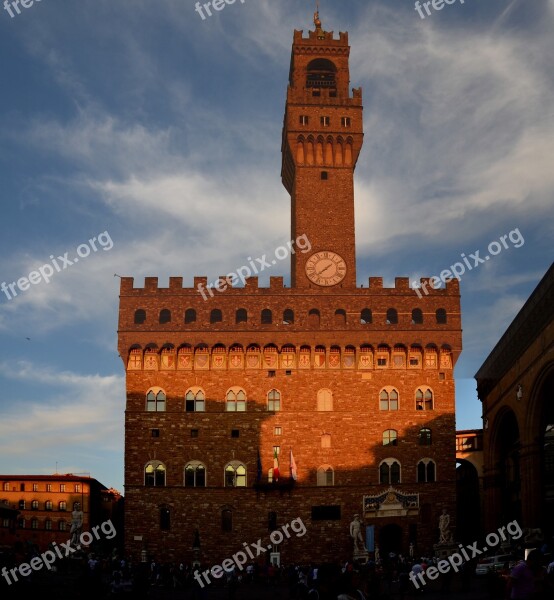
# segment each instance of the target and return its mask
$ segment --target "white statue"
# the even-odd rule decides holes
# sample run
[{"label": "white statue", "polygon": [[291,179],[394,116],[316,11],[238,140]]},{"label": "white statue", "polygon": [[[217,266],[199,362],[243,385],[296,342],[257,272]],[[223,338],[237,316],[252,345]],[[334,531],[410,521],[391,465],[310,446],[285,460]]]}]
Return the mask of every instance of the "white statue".
[{"label": "white statue", "polygon": [[71,545],[75,547],[79,546],[79,540],[82,529],[83,523],[83,514],[80,503],[76,503],[73,510],[72,515],[72,519],[70,532],[71,538]]},{"label": "white statue", "polygon": [[439,519],[439,529],[440,531],[439,544],[446,544],[451,542],[451,535],[449,529],[450,521],[450,517],[447,513],[447,510],[444,508],[441,515]]},{"label": "white statue", "polygon": [[362,534],[362,524],[358,514],[355,514],[353,520],[350,524],[350,534],[353,540],[354,544],[354,552],[366,552],[366,550]]}]

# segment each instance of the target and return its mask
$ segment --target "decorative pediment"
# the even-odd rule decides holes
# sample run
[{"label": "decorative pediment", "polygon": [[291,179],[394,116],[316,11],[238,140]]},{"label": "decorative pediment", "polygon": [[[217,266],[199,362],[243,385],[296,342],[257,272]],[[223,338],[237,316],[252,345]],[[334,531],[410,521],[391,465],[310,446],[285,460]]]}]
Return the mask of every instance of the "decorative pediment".
[{"label": "decorative pediment", "polygon": [[383,517],[400,516],[417,515],[419,512],[419,494],[415,493],[414,494],[404,493],[390,486],[388,490],[376,495],[365,495],[363,498],[363,504],[364,516],[369,517]]}]

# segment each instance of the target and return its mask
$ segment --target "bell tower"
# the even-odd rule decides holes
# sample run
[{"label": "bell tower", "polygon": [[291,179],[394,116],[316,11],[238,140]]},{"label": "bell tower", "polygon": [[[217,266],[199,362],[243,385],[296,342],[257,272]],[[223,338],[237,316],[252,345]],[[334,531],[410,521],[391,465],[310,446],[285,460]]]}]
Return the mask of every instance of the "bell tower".
[{"label": "bell tower", "polygon": [[295,253],[291,257],[291,284],[293,288],[331,289],[356,287],[354,200],[354,170],[363,142],[362,89],[353,89],[350,96],[349,52],[348,34],[341,32],[336,40],[332,32],[323,31],[318,10],[314,15],[315,30],[305,38],[302,31],[294,31],[282,141],[282,182],[291,196],[291,221],[292,239],[305,234],[313,246],[310,254]]}]

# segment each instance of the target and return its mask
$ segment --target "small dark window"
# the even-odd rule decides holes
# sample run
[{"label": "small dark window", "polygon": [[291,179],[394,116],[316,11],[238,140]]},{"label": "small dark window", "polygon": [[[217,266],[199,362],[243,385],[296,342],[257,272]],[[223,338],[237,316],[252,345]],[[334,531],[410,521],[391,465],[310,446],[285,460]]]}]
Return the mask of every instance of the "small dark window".
[{"label": "small dark window", "polygon": [[169,508],[164,506],[160,508],[160,529],[163,531],[169,531],[170,529],[170,510]]},{"label": "small dark window", "polygon": [[363,324],[371,324],[372,322],[372,312],[370,309],[366,308],[361,311],[360,319],[360,323]]},{"label": "small dark window", "polygon": [[430,446],[432,443],[432,437],[431,430],[427,428],[423,428],[421,429],[420,429],[418,437],[420,446]]},{"label": "small dark window", "polygon": [[341,520],[341,505],[330,505],[328,506],[312,506],[311,511],[311,519],[315,521],[320,520]]},{"label": "small dark window", "polygon": [[413,309],[412,312],[412,324],[423,324],[423,314],[421,310],[419,309]]},{"label": "small dark window", "polygon": [[159,438],[160,436],[160,430],[158,429],[151,429],[151,437],[154,438]]},{"label": "small dark window", "polygon": [[292,371],[288,370],[286,372],[285,370],[285,374],[286,376],[290,376],[292,375]]},{"label": "small dark window", "polygon": [[25,491],[25,485],[26,484],[22,483],[20,485],[20,491]]},{"label": "small dark window", "polygon": [[261,315],[261,323],[264,324],[272,324],[272,311],[268,309],[263,309]]},{"label": "small dark window", "polygon": [[187,309],[185,313],[185,324],[190,324],[196,322],[197,318],[195,309]]},{"label": "small dark window", "polygon": [[301,115],[299,118],[299,121],[301,125],[308,125],[309,123],[309,116],[305,115]]},{"label": "small dark window", "polygon": [[171,313],[168,309],[164,309],[160,311],[159,318],[159,323],[162,324],[170,323],[171,321]]},{"label": "small dark window", "polygon": [[323,116],[321,117],[320,118],[320,122],[321,126],[325,127],[329,127],[330,125],[330,117],[328,116]]},{"label": "small dark window", "polygon": [[191,429],[190,432],[190,437],[193,438],[198,438],[199,436],[199,430],[197,429]]},{"label": "small dark window", "polygon": [[337,309],[335,312],[335,325],[340,325],[338,326],[346,325],[346,311],[343,309]]},{"label": "small dark window", "polygon": [[275,377],[276,375],[276,371],[272,370],[271,370],[269,371],[268,372],[268,377]]},{"label": "small dark window", "polygon": [[246,309],[238,309],[236,312],[236,324],[245,323],[248,321],[248,318]]},{"label": "small dark window", "polygon": [[444,372],[440,372],[439,375],[439,380],[445,380],[445,374]]},{"label": "small dark window", "polygon": [[286,309],[283,314],[283,324],[289,325],[294,323],[294,311],[290,309]]},{"label": "small dark window", "polygon": [[447,324],[447,315],[446,310],[441,308],[436,311],[436,320],[437,324]]},{"label": "small dark window", "polygon": [[231,438],[239,438],[240,434],[240,431],[238,429],[234,429],[232,430],[231,431]]},{"label": "small dark window", "polygon": [[223,511],[222,509],[222,531],[227,532],[231,532],[232,530],[232,511],[228,509],[224,509]]},{"label": "small dark window", "polygon": [[134,318],[134,323],[137,324],[142,324],[145,322],[146,318],[146,312],[142,309],[140,309],[135,311]]},{"label": "small dark window", "polygon": [[341,123],[342,127],[350,127],[351,125],[351,118],[349,117],[341,117]]},{"label": "small dark window", "polygon": [[391,308],[387,310],[386,324],[398,324],[398,315],[396,309]]},{"label": "small dark window", "polygon": [[322,171],[320,174],[321,181],[322,180],[328,180],[328,172],[326,171]]},{"label": "small dark window", "polygon": [[210,318],[210,323],[213,324],[217,323],[222,322],[222,311],[219,309],[214,309],[211,311]]},{"label": "small dark window", "polygon": [[273,531],[277,529],[277,513],[273,511],[272,511],[268,513],[268,529],[269,531]]}]

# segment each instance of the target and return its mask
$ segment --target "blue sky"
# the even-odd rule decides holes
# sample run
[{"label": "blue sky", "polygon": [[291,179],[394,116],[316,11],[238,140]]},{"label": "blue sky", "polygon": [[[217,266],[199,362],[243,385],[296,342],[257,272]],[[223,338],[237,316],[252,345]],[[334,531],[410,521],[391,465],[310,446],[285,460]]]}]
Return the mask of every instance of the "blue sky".
[{"label": "blue sky", "polygon": [[[134,276],[140,285],[144,276],[182,276],[191,286],[193,275],[207,275],[211,280],[244,264],[247,256],[262,256],[289,239],[290,201],[280,182],[281,130],[293,29],[311,29],[314,2],[295,0],[248,0],[229,5],[203,22],[190,0],[80,0],[76,2],[41,0],[12,18],[0,9],[0,187],[2,214],[0,225],[0,282],[14,282],[66,252],[90,254],[10,299],[0,291],[1,473],[35,473],[84,472],[123,491],[124,370],[116,349],[119,279],[114,274]],[[554,187],[554,37],[554,0],[468,0],[452,4],[422,20],[409,0],[322,0],[321,13],[324,29],[350,32],[352,86],[364,88],[365,141],[356,172],[358,283],[379,275],[391,286],[396,276],[433,276],[478,249],[485,256],[489,243],[517,229],[524,241],[518,249],[509,241],[499,254],[461,277],[464,349],[457,367],[457,428],[480,427],[481,406],[476,397],[474,374],[552,262]],[[104,231],[113,243],[91,251],[89,241]],[[288,264],[278,266],[288,278]]]}]

